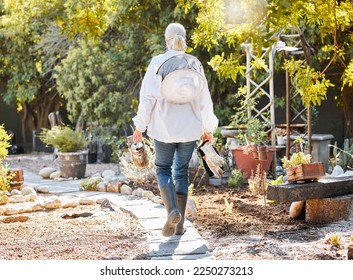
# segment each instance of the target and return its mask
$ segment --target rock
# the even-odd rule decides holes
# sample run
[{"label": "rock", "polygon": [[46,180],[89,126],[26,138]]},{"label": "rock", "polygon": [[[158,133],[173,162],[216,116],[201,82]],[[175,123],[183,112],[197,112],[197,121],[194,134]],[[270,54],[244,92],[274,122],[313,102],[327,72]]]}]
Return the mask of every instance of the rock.
[{"label": "rock", "polygon": [[162,204],[162,200],[160,196],[155,196],[150,200],[153,202],[157,204]]},{"label": "rock", "polygon": [[38,202],[32,205],[32,212],[39,211],[43,210],[44,208],[44,207],[43,203],[39,202]]},{"label": "rock", "polygon": [[51,179],[55,180],[60,178],[61,176],[61,172],[59,171],[55,171],[51,173],[49,177]]},{"label": "rock", "polygon": [[51,176],[49,175],[57,170],[51,167],[44,167],[46,168],[42,168],[39,172],[38,174],[42,177],[42,178],[47,179]]},{"label": "rock", "polygon": [[106,176],[108,177],[104,177],[103,180],[103,181],[108,183],[112,182],[119,181],[118,177],[116,176]]},{"label": "rock", "polygon": [[78,206],[79,205],[81,204],[78,201],[74,200],[65,200],[63,201],[62,202],[61,207],[64,208],[73,208]]},{"label": "rock", "polygon": [[27,186],[25,187],[21,190],[21,194],[24,196],[31,194],[36,194],[36,192],[34,188],[32,187]]},{"label": "rock", "polygon": [[122,183],[118,181],[113,181],[115,182],[111,182],[107,184],[107,192],[120,192],[120,190]]},{"label": "rock", "polygon": [[142,198],[147,199],[151,199],[155,196],[154,195],[152,191],[143,191],[142,194]]},{"label": "rock", "polygon": [[188,197],[187,199],[186,210],[186,216],[192,219],[196,219],[197,217],[197,208],[196,203],[192,197]]},{"label": "rock", "polygon": [[97,191],[102,192],[106,192],[107,190],[107,183],[105,182],[101,182],[97,184],[96,189]]},{"label": "rock", "polygon": [[121,191],[120,189],[121,194],[130,195],[132,194],[132,188],[129,186],[125,184],[124,183],[121,187]]},{"label": "rock", "polygon": [[142,193],[145,191],[141,188],[136,188],[138,189],[133,190],[132,195],[140,197],[142,197]]},{"label": "rock", "polygon": [[87,198],[83,197],[84,198],[80,198],[78,201],[80,205],[92,205],[96,204],[96,201],[95,200],[91,198]]},{"label": "rock", "polygon": [[37,194],[30,194],[25,196],[27,202],[28,201],[32,202],[35,201],[37,198]]},{"label": "rock", "polygon": [[2,219],[1,222],[6,223],[23,222],[27,221],[30,218],[27,216],[22,215],[18,216],[14,216],[8,217]]},{"label": "rock", "polygon": [[96,173],[90,176],[93,178],[101,178],[101,174],[100,173]]},{"label": "rock", "polygon": [[15,215],[19,213],[18,209],[15,207],[11,205],[7,205],[5,209],[5,213],[4,214],[9,216],[11,215]]},{"label": "rock", "polygon": [[114,177],[116,176],[116,172],[112,170],[106,170],[102,172],[102,177],[105,178],[110,177]]},{"label": "rock", "polygon": [[305,221],[309,223],[320,224],[330,223],[339,221],[344,220],[349,220],[353,218],[353,194],[349,194],[351,195],[346,195],[327,198],[319,199],[310,199],[306,201],[305,214]]},{"label": "rock", "polygon": [[346,176],[353,176],[353,171],[351,170],[347,170],[345,173]]},{"label": "rock", "polygon": [[21,195],[21,191],[16,189],[14,189],[9,193],[12,195]]},{"label": "rock", "polygon": [[47,186],[39,186],[36,188],[37,192],[42,193],[49,193],[49,187]]},{"label": "rock", "polygon": [[44,202],[44,208],[47,209],[56,209],[61,208],[61,201],[56,197],[49,197],[51,198],[47,198]]},{"label": "rock", "polygon": [[0,205],[3,205],[8,203],[9,201],[9,197],[7,195],[4,195],[0,196]]},{"label": "rock", "polygon": [[331,175],[334,177],[336,177],[344,174],[344,171],[342,167],[338,165],[336,165],[333,170]]},{"label": "rock", "polygon": [[97,204],[101,204],[106,200],[108,199],[104,197],[99,197],[101,198],[98,198],[95,200]]},{"label": "rock", "polygon": [[117,176],[117,180],[123,183],[128,185],[129,184],[129,180],[124,174],[120,174]]},{"label": "rock", "polygon": [[289,216],[293,219],[298,219],[304,211],[305,205],[305,200],[301,201],[298,201],[292,202],[289,210]]},{"label": "rock", "polygon": [[9,201],[11,202],[9,203],[22,203],[26,201],[26,198],[22,195],[13,195],[14,196],[11,196]]},{"label": "rock", "polygon": [[32,212],[32,206],[30,204],[26,203],[21,203],[23,204],[20,204],[18,208],[17,208],[19,212],[19,214],[24,213],[28,213]]},{"label": "rock", "polygon": [[0,215],[3,215],[5,212],[5,207],[0,206]]}]

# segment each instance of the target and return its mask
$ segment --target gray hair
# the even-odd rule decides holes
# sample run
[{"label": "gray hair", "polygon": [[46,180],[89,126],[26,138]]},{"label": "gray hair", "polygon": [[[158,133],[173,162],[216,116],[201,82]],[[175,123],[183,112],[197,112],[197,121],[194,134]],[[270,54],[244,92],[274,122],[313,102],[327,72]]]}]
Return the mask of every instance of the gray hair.
[{"label": "gray hair", "polygon": [[169,49],[171,49],[179,51],[184,51],[187,49],[186,40],[186,33],[185,29],[182,24],[176,23],[172,23],[167,26],[167,27],[165,31],[165,39],[169,41]]}]

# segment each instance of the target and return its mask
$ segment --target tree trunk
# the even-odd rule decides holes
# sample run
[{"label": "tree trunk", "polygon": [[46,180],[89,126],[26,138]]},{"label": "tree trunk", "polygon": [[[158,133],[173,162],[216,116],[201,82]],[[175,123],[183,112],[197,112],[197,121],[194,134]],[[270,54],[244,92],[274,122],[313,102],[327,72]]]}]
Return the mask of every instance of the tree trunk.
[{"label": "tree trunk", "polygon": [[51,112],[55,112],[59,110],[61,103],[61,98],[59,94],[55,92],[50,93],[45,93],[39,94],[37,98],[29,102],[22,102],[21,121],[21,125],[23,144],[27,143],[26,131],[31,131],[38,130],[49,127],[49,120],[48,116]]}]

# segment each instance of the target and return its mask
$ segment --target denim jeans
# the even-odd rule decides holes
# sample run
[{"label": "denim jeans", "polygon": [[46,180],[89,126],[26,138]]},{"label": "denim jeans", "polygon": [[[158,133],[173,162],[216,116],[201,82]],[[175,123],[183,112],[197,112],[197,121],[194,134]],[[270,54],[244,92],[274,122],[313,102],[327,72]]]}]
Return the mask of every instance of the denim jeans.
[{"label": "denim jeans", "polygon": [[183,143],[166,143],[154,140],[155,152],[155,162],[157,177],[159,188],[168,186],[169,184],[174,183],[176,194],[188,194],[189,178],[189,163],[196,145],[196,141],[187,142]]}]

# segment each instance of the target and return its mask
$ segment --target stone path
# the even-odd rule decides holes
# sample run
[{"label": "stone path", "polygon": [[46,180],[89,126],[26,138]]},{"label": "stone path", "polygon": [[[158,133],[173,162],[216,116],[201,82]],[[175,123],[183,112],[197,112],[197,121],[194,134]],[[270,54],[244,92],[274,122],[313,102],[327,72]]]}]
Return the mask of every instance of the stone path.
[{"label": "stone path", "polygon": [[149,200],[130,195],[123,195],[119,193],[79,191],[82,180],[53,180],[45,179],[33,173],[24,171],[24,185],[31,186],[48,186],[50,194],[65,195],[71,195],[77,197],[89,197],[97,199],[103,197],[109,199],[112,204],[119,207],[123,210],[127,211],[136,217],[147,232],[147,240],[150,248],[149,252],[151,259],[160,260],[169,260],[173,259],[182,260],[212,259],[212,255],[207,246],[206,242],[199,234],[190,221],[186,220],[185,223],[187,230],[185,234],[181,236],[173,236],[168,238],[161,236],[161,230],[164,224],[166,213],[164,207]]}]

